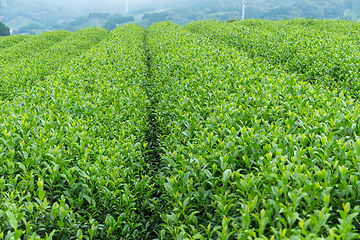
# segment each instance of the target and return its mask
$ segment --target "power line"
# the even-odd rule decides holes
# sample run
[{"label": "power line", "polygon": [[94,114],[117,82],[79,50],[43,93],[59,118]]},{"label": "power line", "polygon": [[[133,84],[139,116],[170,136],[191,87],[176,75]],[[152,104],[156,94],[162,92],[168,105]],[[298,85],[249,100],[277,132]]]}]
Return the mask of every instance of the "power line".
[{"label": "power line", "polygon": [[3,6],[7,8],[7,1],[6,0],[2,0],[2,6]]},{"label": "power line", "polygon": [[125,13],[128,13],[129,12],[128,7],[128,0],[126,0]]}]

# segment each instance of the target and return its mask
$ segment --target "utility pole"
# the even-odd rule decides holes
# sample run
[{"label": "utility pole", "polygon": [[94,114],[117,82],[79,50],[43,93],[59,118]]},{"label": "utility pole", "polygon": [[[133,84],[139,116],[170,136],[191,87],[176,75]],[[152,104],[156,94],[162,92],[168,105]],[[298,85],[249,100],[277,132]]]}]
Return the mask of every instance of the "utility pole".
[{"label": "utility pole", "polygon": [[3,5],[6,9],[7,7],[7,1],[6,0],[2,0],[2,7]]},{"label": "utility pole", "polygon": [[129,12],[128,7],[128,0],[126,0],[126,2],[125,13],[128,13]]},{"label": "utility pole", "polygon": [[242,20],[245,20],[245,7],[247,2],[244,0],[243,0],[243,4],[242,13]]}]

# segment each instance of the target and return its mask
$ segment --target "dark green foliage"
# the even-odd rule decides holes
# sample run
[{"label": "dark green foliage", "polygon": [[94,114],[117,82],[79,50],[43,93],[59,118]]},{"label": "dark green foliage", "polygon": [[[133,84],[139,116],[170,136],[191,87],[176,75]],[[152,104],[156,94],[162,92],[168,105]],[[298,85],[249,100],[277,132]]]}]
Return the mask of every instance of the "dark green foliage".
[{"label": "dark green foliage", "polygon": [[230,22],[228,23],[239,21],[235,18],[231,18],[233,19],[228,19],[227,22]]},{"label": "dark green foliage", "polygon": [[10,31],[9,27],[8,27],[4,24],[1,22],[0,23],[0,36],[8,36],[10,35]]},{"label": "dark green foliage", "polygon": [[13,33],[16,34],[23,34],[25,33],[31,35],[36,34],[36,31],[33,30],[37,30],[41,27],[39,25],[35,24],[31,24],[27,25],[23,27],[22,27]]},{"label": "dark green foliage", "polygon": [[108,21],[102,26],[102,27],[107,29],[111,31],[112,30],[116,28],[117,26],[117,24],[112,20]]},{"label": "dark green foliage", "polygon": [[168,12],[155,12],[150,14],[148,13],[143,16],[142,19],[148,19],[150,23],[160,22],[168,20],[171,20],[171,14]]},{"label": "dark green foliage", "polygon": [[107,17],[107,22],[102,26],[105,28],[109,30],[111,30],[115,29],[118,25],[129,22],[134,21],[134,17],[132,16],[124,16],[120,14],[115,14]]},{"label": "dark green foliage", "polygon": [[124,16],[120,14],[115,14],[110,16],[106,19],[109,21],[112,21],[116,23],[116,24],[120,24],[132,21],[134,21],[134,17],[132,16]]},{"label": "dark green foliage", "polygon": [[117,14],[111,15],[107,13],[90,13],[89,15],[82,17],[63,26],[56,26],[58,29],[61,28],[71,31],[78,26],[83,24],[87,22],[92,19],[101,19],[106,20],[105,24],[103,24],[103,27],[109,30],[111,30],[115,29],[117,25],[135,20],[133,16],[124,16],[120,14]]},{"label": "dark green foliage", "polygon": [[64,29],[72,31],[75,26],[81,25],[85,23],[91,19],[94,18],[98,18],[105,19],[109,17],[111,15],[107,13],[90,13],[89,15],[81,17],[65,25]]}]

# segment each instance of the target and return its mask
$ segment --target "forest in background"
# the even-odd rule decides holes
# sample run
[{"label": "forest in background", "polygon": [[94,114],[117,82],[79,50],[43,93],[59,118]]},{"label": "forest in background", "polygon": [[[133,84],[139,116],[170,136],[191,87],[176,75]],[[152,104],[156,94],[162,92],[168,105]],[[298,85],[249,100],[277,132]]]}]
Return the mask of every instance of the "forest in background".
[{"label": "forest in background", "polygon": [[[46,0],[41,1],[35,0],[30,1],[20,0],[8,0],[8,7],[0,6],[0,21],[4,23],[11,28],[13,34],[36,34],[47,31],[63,29],[73,31],[86,27],[97,26],[103,27],[111,30],[124,23],[136,23],[144,27],[147,27],[156,22],[160,22],[166,20],[170,20],[178,24],[183,25],[191,21],[207,19],[212,19],[225,20],[237,18],[241,18],[242,8],[242,1],[228,0],[202,0],[182,1],[172,0],[164,1],[160,0],[148,1],[137,0],[129,2],[129,12],[125,14],[125,1],[114,1],[108,0],[100,1],[88,0],[70,1],[66,0],[62,1]],[[299,0],[295,1],[281,0],[249,0],[246,9],[246,18],[256,18],[273,20],[301,18],[332,19],[339,19],[356,20],[360,14],[360,0]]]}]

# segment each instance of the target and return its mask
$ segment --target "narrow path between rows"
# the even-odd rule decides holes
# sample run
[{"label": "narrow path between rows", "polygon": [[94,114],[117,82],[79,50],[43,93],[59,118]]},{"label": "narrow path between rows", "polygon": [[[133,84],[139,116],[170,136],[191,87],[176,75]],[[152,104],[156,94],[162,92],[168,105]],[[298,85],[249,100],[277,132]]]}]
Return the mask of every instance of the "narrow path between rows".
[{"label": "narrow path between rows", "polygon": [[148,228],[148,232],[147,239],[154,239],[158,237],[156,233],[159,232],[159,226],[162,222],[160,215],[160,209],[163,202],[160,198],[162,194],[161,189],[158,182],[159,176],[161,173],[161,154],[159,136],[161,135],[157,115],[158,92],[152,81],[151,66],[151,59],[147,45],[146,37],[148,36],[146,31],[144,38],[144,47],[146,54],[147,73],[144,79],[143,86],[149,101],[148,108],[146,109],[148,117],[148,125],[145,134],[145,138],[146,146],[144,150],[144,156],[147,163],[146,169],[148,175],[152,180],[155,188],[152,194],[151,199],[147,199],[148,203],[148,208],[146,209],[148,218],[147,220]]}]

